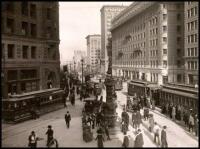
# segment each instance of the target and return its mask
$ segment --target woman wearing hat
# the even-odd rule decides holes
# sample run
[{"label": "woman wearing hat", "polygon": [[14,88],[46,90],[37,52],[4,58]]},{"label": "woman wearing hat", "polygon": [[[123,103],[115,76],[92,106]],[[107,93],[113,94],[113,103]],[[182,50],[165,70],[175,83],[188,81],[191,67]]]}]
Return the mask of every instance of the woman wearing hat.
[{"label": "woman wearing hat", "polygon": [[168,147],[167,139],[166,130],[167,127],[165,126],[163,126],[163,128],[161,132],[161,146],[162,148],[167,147]]}]

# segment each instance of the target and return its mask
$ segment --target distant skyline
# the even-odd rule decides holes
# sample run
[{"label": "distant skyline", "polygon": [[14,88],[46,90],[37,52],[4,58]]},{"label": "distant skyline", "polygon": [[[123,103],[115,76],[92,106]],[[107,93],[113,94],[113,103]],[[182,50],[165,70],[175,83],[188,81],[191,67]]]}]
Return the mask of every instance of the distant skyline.
[{"label": "distant skyline", "polygon": [[101,34],[101,25],[100,21],[101,17],[100,10],[104,5],[122,5],[127,6],[131,4],[133,2],[59,2],[59,19],[60,41],[60,47],[59,45],[60,53],[60,57],[61,65],[65,63],[66,61],[71,60],[72,60],[74,52],[74,50],[82,50],[86,52],[87,47],[86,46],[86,41],[85,37],[88,35],[93,34]]}]

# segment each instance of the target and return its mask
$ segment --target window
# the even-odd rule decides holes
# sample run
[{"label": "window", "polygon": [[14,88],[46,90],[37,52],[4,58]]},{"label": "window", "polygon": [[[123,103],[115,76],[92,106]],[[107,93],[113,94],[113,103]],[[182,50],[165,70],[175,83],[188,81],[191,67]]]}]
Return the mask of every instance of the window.
[{"label": "window", "polygon": [[167,18],[167,14],[163,14],[163,20],[166,20]]},{"label": "window", "polygon": [[163,49],[163,54],[167,54],[167,49]]},{"label": "window", "polygon": [[196,31],[197,28],[197,19],[194,23],[194,27]]},{"label": "window", "polygon": [[196,16],[198,12],[197,11],[197,7],[195,7],[194,10],[194,15]]},{"label": "window", "polygon": [[6,5],[6,10],[9,12],[14,12],[14,7],[13,2],[7,2]]},{"label": "window", "polygon": [[187,12],[187,16],[189,19],[190,15],[190,10],[188,10]]},{"label": "window", "polygon": [[181,56],[181,49],[177,49],[177,56]]},{"label": "window", "polygon": [[24,35],[28,35],[28,23],[26,22],[22,22],[22,34]]},{"label": "window", "polygon": [[31,47],[31,58],[34,59],[36,58],[36,47],[32,46],[34,47]]},{"label": "window", "polygon": [[37,35],[37,31],[36,24],[31,24],[31,35],[32,37],[36,37]]},{"label": "window", "polygon": [[194,30],[194,22],[192,22],[190,23],[191,27],[191,30]]},{"label": "window", "polygon": [[181,74],[177,74],[177,82],[180,83],[181,81],[181,77],[182,79]]},{"label": "window", "polygon": [[14,19],[7,18],[7,32],[9,33],[13,33],[14,31]]},{"label": "window", "polygon": [[180,44],[181,40],[181,37],[177,37],[177,44]]},{"label": "window", "polygon": [[7,73],[7,78],[9,81],[12,80],[17,80],[17,70],[8,70]]},{"label": "window", "polygon": [[191,70],[194,70],[194,61],[191,61]]},{"label": "window", "polygon": [[187,56],[190,56],[190,48],[188,48],[187,51]]},{"label": "window", "polygon": [[179,60],[177,60],[177,67],[180,68],[181,66],[181,61]]},{"label": "window", "polygon": [[187,29],[189,32],[190,28],[190,23],[187,23]]},{"label": "window", "polygon": [[167,37],[163,37],[163,42],[167,42]]},{"label": "window", "polygon": [[177,33],[180,33],[181,31],[181,26],[179,24],[177,27]]},{"label": "window", "polygon": [[21,13],[24,15],[28,16],[28,2],[24,2],[26,1],[22,2],[21,3]]},{"label": "window", "polygon": [[197,42],[197,34],[195,34],[194,37],[194,42]]},{"label": "window", "polygon": [[191,8],[191,17],[194,16],[194,8]]},{"label": "window", "polygon": [[28,46],[23,46],[22,49],[22,55],[23,59],[28,59]]},{"label": "window", "polygon": [[195,55],[193,55],[197,57],[198,56],[198,52],[197,47],[193,48],[195,49],[195,53],[194,51]]},{"label": "window", "polygon": [[165,67],[166,69],[167,65],[167,61],[165,59],[163,62],[163,67]]},{"label": "window", "polygon": [[195,42],[194,41],[194,35],[191,35],[191,43]]},{"label": "window", "polygon": [[163,26],[163,32],[166,32],[167,30],[167,26]]},{"label": "window", "polygon": [[14,57],[14,44],[8,44],[7,49],[8,47],[8,59],[13,59]]},{"label": "window", "polygon": [[47,19],[51,19],[51,9],[49,8],[47,8]]},{"label": "window", "polygon": [[36,5],[35,4],[31,4],[30,7],[30,15],[32,18],[36,18]]},{"label": "window", "polygon": [[181,14],[179,12],[177,15],[177,21],[180,21],[181,19]]}]

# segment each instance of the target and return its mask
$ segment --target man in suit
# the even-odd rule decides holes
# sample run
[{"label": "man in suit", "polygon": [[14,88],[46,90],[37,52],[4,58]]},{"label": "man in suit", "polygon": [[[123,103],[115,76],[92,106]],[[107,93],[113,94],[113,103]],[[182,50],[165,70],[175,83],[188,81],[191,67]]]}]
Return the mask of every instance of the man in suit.
[{"label": "man in suit", "polygon": [[142,148],[144,144],[143,136],[141,131],[142,130],[138,129],[137,134],[135,138],[135,142],[134,145],[135,143],[134,147]]},{"label": "man in suit", "polygon": [[162,148],[167,147],[168,147],[167,139],[166,132],[166,128],[168,127],[164,126],[163,127],[163,128],[161,132],[161,147],[164,147]]},{"label": "man in suit", "polygon": [[65,120],[67,127],[68,128],[69,128],[71,119],[71,114],[70,116],[69,112],[68,110],[66,115],[65,113]]}]

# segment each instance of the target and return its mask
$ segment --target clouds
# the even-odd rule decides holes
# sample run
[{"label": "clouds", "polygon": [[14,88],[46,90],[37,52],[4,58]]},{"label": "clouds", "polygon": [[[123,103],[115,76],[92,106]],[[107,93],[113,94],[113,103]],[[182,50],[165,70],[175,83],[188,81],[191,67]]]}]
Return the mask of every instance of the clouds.
[{"label": "clouds", "polygon": [[[62,64],[66,61],[72,59],[74,51],[75,50],[82,50],[86,51],[87,47],[86,46],[86,41],[85,37],[90,34],[100,34],[101,25],[100,22],[100,10],[103,5],[120,5],[123,3],[121,2],[59,2],[59,19],[60,39],[60,50],[61,64]],[[124,5],[128,5],[132,3],[131,2],[123,2]]]}]

